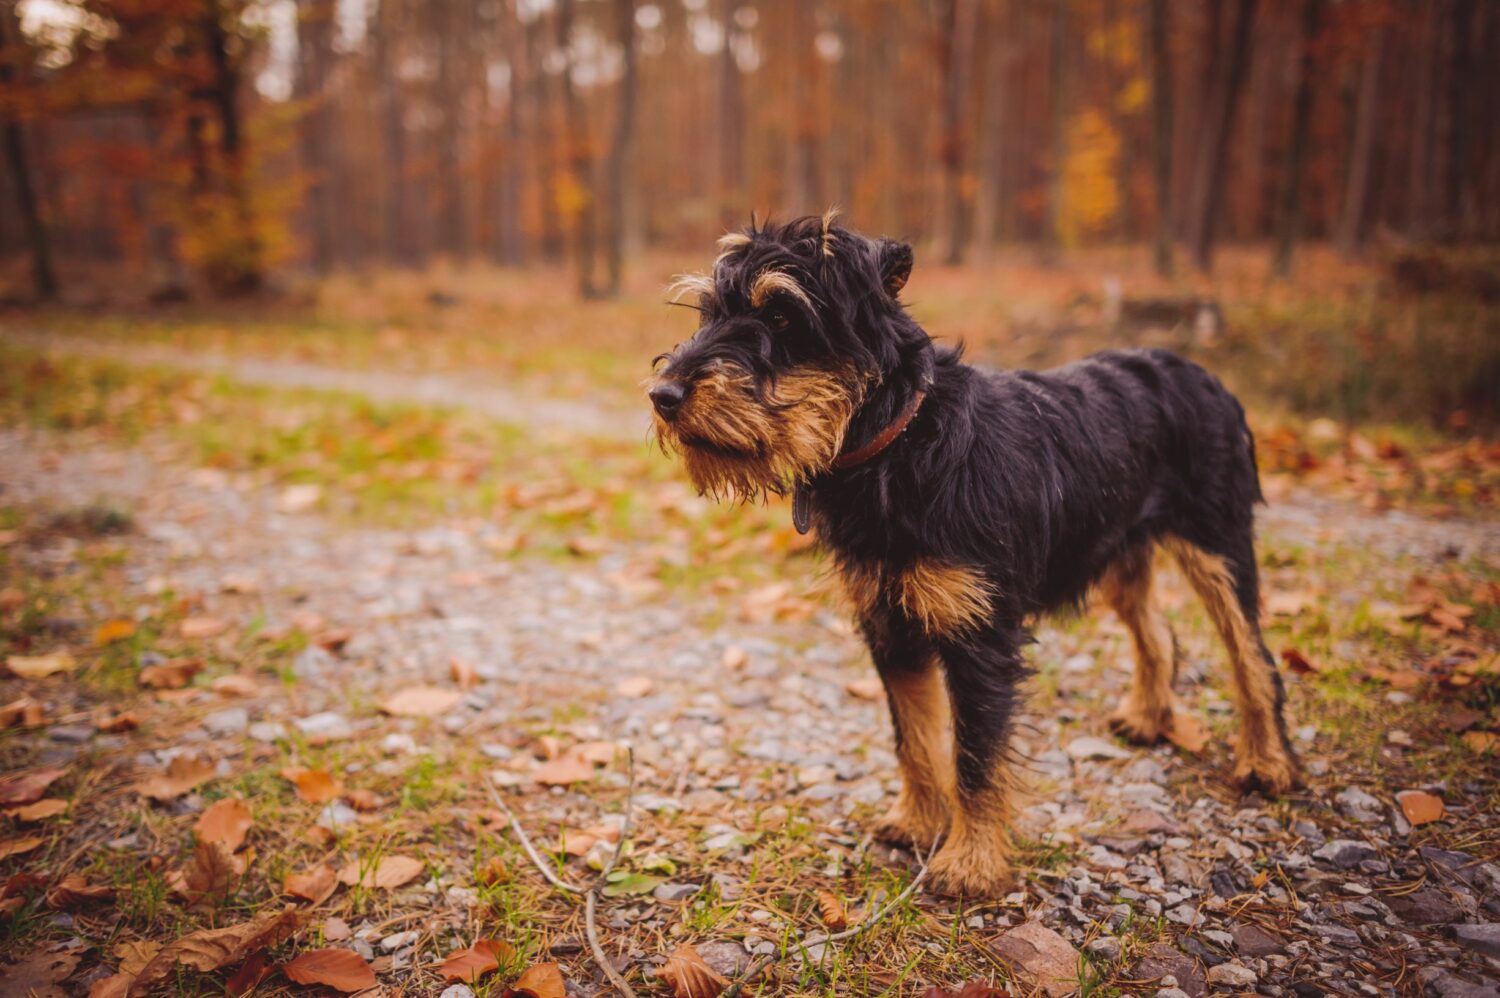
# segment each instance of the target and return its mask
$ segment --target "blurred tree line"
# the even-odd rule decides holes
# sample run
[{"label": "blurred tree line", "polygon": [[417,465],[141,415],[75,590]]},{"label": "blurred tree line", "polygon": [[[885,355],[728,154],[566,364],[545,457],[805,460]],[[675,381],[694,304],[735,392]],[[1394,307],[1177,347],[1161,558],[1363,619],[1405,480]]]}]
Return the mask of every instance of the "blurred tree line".
[{"label": "blurred tree line", "polygon": [[694,244],[756,211],[786,216],[840,204],[860,227],[926,241],[954,264],[1004,243],[1033,243],[1049,254],[1100,241],[1150,241],[1164,273],[1179,252],[1207,271],[1216,240],[1266,241],[1284,273],[1300,239],[1331,239],[1353,256],[1374,236],[1415,242],[1492,240],[1500,235],[1500,134],[1493,106],[1500,84],[1500,5],[1487,0],[0,0],[1,255],[29,257],[39,297],[55,295],[61,264],[120,264],[138,280],[169,290],[199,278],[220,292],[251,291],[278,267],[419,266],[437,256],[511,264],[570,258],[585,296],[617,291],[624,259],[639,247]]}]

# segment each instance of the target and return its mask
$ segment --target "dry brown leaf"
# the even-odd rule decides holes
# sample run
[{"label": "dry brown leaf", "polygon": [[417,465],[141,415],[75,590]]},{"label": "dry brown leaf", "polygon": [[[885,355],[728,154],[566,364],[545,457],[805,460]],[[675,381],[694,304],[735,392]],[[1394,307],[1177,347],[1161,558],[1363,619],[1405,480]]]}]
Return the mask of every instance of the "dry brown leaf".
[{"label": "dry brown leaf", "polygon": [[1322,670],[1307,658],[1298,650],[1293,647],[1282,650],[1281,657],[1288,671],[1300,675],[1316,674]]},{"label": "dry brown leaf", "polygon": [[238,674],[231,674],[214,679],[210,685],[212,691],[222,696],[231,697],[250,697],[256,695],[259,691],[259,686],[253,678]]},{"label": "dry brown leaf", "polygon": [[0,707],[0,730],[18,725],[22,727],[35,727],[44,723],[46,708],[42,703],[29,696],[24,696]]},{"label": "dry brown leaf", "polygon": [[1176,710],[1173,715],[1171,729],[1166,733],[1170,742],[1183,750],[1193,754],[1200,754],[1207,745],[1210,739],[1209,732],[1195,714],[1186,710]]},{"label": "dry brown leaf", "polygon": [[681,944],[672,952],[658,973],[672,988],[676,998],[716,998],[730,983],[710,967],[690,944]]},{"label": "dry brown leaf", "polygon": [[611,741],[595,741],[581,743],[573,748],[572,753],[583,760],[596,765],[608,765],[612,763],[620,750],[618,743]]},{"label": "dry brown leaf", "polygon": [[71,654],[65,650],[59,650],[44,655],[28,656],[11,655],[6,658],[6,666],[11,674],[24,679],[41,679],[57,673],[70,673],[76,669],[77,663]]},{"label": "dry brown leaf", "polygon": [[349,861],[339,872],[338,877],[340,882],[350,886],[360,885],[367,888],[392,889],[408,882],[424,872],[425,864],[420,860],[403,856],[385,856],[373,868],[357,859]]},{"label": "dry brown leaf", "polygon": [[31,804],[14,806],[4,809],[3,813],[17,819],[22,822],[30,822],[39,821],[65,813],[69,806],[67,801],[57,798],[47,798]]},{"label": "dry brown leaf", "polygon": [[558,964],[554,963],[540,963],[532,966],[522,973],[513,986],[504,993],[504,998],[565,998],[566,986]]},{"label": "dry brown leaf", "polygon": [[116,619],[105,622],[97,628],[94,636],[95,644],[102,646],[128,638],[136,634],[136,625],[134,621],[127,619]]},{"label": "dry brown leaf", "polygon": [[182,871],[182,882],[188,893],[199,895],[217,897],[227,896],[243,872],[243,867],[237,864],[233,856],[222,843],[215,841],[199,841],[195,847],[192,859]]},{"label": "dry brown leaf", "polygon": [[65,774],[66,770],[62,768],[45,768],[21,773],[0,781],[0,805],[28,804],[39,800],[50,785]]},{"label": "dry brown leaf", "polygon": [[1445,816],[1446,810],[1442,799],[1432,794],[1421,791],[1411,790],[1400,792],[1395,796],[1409,824],[1416,826],[1440,820]]},{"label": "dry brown leaf", "polygon": [[18,608],[26,603],[26,594],[17,587],[7,587],[0,590],[0,612],[7,612]]},{"label": "dry brown leaf", "polygon": [[330,917],[325,921],[323,932],[324,938],[329,941],[340,941],[352,938],[352,929],[345,920],[337,917]]},{"label": "dry brown leaf", "polygon": [[510,960],[514,952],[510,945],[498,939],[478,939],[469,947],[453,951],[443,961],[440,971],[446,981],[471,984],[480,977],[498,968],[500,962]]},{"label": "dry brown leaf", "polygon": [[126,711],[118,714],[101,718],[95,722],[98,730],[105,733],[119,733],[134,730],[139,727],[139,720],[136,714],[130,711]]},{"label": "dry brown leaf", "polygon": [[80,958],[75,954],[60,952],[38,953],[14,964],[0,966],[0,982],[5,987],[0,993],[27,998],[68,998],[68,992],[57,985],[72,974]]},{"label": "dry brown leaf", "polygon": [[138,676],[139,683],[154,689],[165,690],[181,689],[186,686],[203,667],[203,663],[196,659],[172,659],[157,665],[148,666],[141,670]]},{"label": "dry brown leaf", "polygon": [[257,950],[226,979],[225,986],[226,994],[232,998],[236,998],[253,992],[259,984],[272,975],[277,969],[266,950]]},{"label": "dry brown leaf", "polygon": [[1462,735],[1461,740],[1470,751],[1479,754],[1500,750],[1500,735],[1489,731],[1470,731]]},{"label": "dry brown leaf", "polygon": [[320,631],[312,638],[313,643],[331,653],[340,652],[354,636],[354,632],[348,628],[333,628]]},{"label": "dry brown leaf", "polygon": [[336,871],[328,865],[320,865],[304,873],[293,873],[286,876],[283,887],[285,892],[311,902],[315,906],[320,904],[333,894],[337,887],[338,879]]},{"label": "dry brown leaf", "polygon": [[119,943],[111,951],[118,961],[118,971],[133,978],[138,974],[163,947],[160,941],[145,939],[137,939]]},{"label": "dry brown leaf", "polygon": [[179,633],[182,638],[192,640],[197,640],[215,637],[225,632],[228,628],[228,623],[218,618],[210,616],[187,617],[179,624]]},{"label": "dry brown leaf", "polygon": [[332,895],[337,888],[338,879],[336,871],[329,865],[320,865],[304,873],[294,873],[286,875],[283,887],[286,893],[311,902],[315,906],[320,904]]},{"label": "dry brown leaf", "polygon": [[254,951],[270,947],[295,933],[301,922],[301,913],[294,909],[261,916],[250,921],[217,929],[203,930],[186,935],[166,945],[150,960],[131,984],[127,994],[132,997],[148,994],[155,985],[170,976],[178,965],[202,972],[209,972],[238,962]]},{"label": "dry brown leaf", "polygon": [[30,852],[44,844],[47,839],[36,836],[29,836],[20,838],[0,841],[0,860]]},{"label": "dry brown leaf", "polygon": [[532,772],[531,777],[537,783],[550,786],[563,786],[592,779],[594,774],[594,768],[591,763],[575,755],[570,755],[544,762]]},{"label": "dry brown leaf", "polygon": [[95,981],[90,987],[87,998],[126,998],[130,987],[135,978],[134,974],[121,972]]},{"label": "dry brown leaf", "polygon": [[215,766],[206,759],[196,755],[180,754],[173,757],[165,773],[152,775],[137,782],[135,791],[145,796],[164,801],[174,799],[213,777],[215,773]]},{"label": "dry brown leaf", "polygon": [[226,798],[215,803],[204,811],[195,826],[196,833],[200,841],[219,842],[230,853],[237,851],[254,823],[250,808],[246,802],[237,798]]},{"label": "dry brown leaf", "polygon": [[884,685],[878,677],[862,677],[848,681],[845,688],[849,695],[858,699],[873,701],[878,700],[884,695]]},{"label": "dry brown leaf", "polygon": [[350,993],[374,986],[377,982],[372,969],[363,957],[351,950],[341,949],[322,949],[302,953],[281,968],[289,979],[300,984],[321,984],[345,993]]},{"label": "dry brown leaf", "polygon": [[468,689],[478,685],[479,677],[473,664],[461,658],[455,656],[450,658],[450,674],[455,683],[462,689]]},{"label": "dry brown leaf", "polygon": [[115,893],[112,887],[105,885],[89,885],[83,876],[76,874],[70,874],[57,883],[46,895],[46,903],[54,909],[73,911],[93,902],[113,899]]},{"label": "dry brown leaf", "polygon": [[830,891],[823,890],[818,892],[817,896],[820,915],[825,926],[837,933],[847,928],[849,923],[847,911],[838,897]]},{"label": "dry brown leaf", "polygon": [[428,686],[413,686],[399,690],[385,698],[380,704],[380,709],[393,716],[414,717],[435,717],[446,713],[462,701],[462,693],[454,690]]},{"label": "dry brown leaf", "polygon": [[338,797],[343,791],[343,784],[326,770],[301,767],[286,767],[279,774],[294,784],[297,796],[308,803],[319,804],[326,803]]},{"label": "dry brown leaf", "polygon": [[510,868],[501,857],[495,856],[485,863],[476,874],[476,881],[482,885],[489,886],[509,882],[512,878],[513,874]]},{"label": "dry brown leaf", "polygon": [[347,792],[346,797],[349,804],[356,810],[364,812],[372,812],[378,810],[384,803],[384,799],[369,789],[358,789]]}]

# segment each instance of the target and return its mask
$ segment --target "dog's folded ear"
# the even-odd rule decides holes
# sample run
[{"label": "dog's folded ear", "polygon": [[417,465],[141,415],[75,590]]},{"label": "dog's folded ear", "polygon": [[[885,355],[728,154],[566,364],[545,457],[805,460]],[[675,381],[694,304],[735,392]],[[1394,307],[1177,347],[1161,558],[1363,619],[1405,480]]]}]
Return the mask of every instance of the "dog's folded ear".
[{"label": "dog's folded ear", "polygon": [[878,263],[883,287],[892,298],[896,297],[908,281],[913,265],[913,252],[909,244],[889,239],[881,239],[878,244]]}]

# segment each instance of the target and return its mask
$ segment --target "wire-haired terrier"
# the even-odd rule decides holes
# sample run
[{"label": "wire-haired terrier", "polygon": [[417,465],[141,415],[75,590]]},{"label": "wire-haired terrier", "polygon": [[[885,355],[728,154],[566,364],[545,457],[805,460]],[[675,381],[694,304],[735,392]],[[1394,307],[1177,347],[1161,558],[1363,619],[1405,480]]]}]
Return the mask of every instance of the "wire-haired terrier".
[{"label": "wire-haired terrier", "polygon": [[986,371],[961,363],[960,350],[939,348],[908,314],[899,297],[912,269],[913,251],[901,242],[869,239],[834,223],[831,213],[725,235],[712,273],[679,279],[678,295],[694,294],[702,322],[692,338],[661,358],[648,385],[656,433],[704,494],[745,500],[792,492],[795,526],[813,530],[834,561],[888,695],[904,787],[877,832],[889,840],[925,845],[947,835],[929,873],[945,891],[994,894],[1010,884],[1009,837],[1015,782],[1010,736],[1027,669],[1021,653],[1036,614],[1079,604],[1095,586],[1131,632],[1136,667],[1131,688],[1111,720],[1117,732],[1150,743],[1173,732],[1174,636],[1151,597],[1154,550],[1170,551],[1208,611],[1229,654],[1239,723],[1233,778],[1243,786],[1281,793],[1297,783],[1297,766],[1286,735],[1281,680],[1260,636],[1252,508],[1261,499],[1252,438],[1239,402],[1209,372],[1160,349],[1108,351],[1051,371]]}]

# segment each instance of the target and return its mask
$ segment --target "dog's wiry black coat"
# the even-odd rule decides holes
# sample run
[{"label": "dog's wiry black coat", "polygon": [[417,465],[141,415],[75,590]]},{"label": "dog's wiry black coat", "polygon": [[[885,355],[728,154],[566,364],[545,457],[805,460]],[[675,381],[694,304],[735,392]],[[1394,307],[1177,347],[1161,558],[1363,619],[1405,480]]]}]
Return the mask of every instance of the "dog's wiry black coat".
[{"label": "dog's wiry black coat", "polygon": [[[841,439],[844,454],[861,447],[898,419],[920,390],[927,394],[903,433],[871,460],[839,471],[820,459],[785,480],[759,482],[766,491],[809,488],[815,532],[845,575],[889,580],[930,565],[957,567],[982,581],[983,615],[952,626],[933,626],[915,616],[897,588],[877,586],[861,611],[861,627],[897,710],[896,691],[907,675],[938,660],[945,674],[954,727],[957,807],[992,790],[1004,759],[1024,666],[1021,654],[1034,615],[1079,602],[1110,570],[1146,564],[1158,543],[1191,552],[1204,580],[1220,571],[1235,607],[1220,610],[1227,642],[1237,627],[1270,677],[1249,677],[1274,700],[1276,745],[1262,748],[1286,767],[1268,776],[1247,762],[1248,775],[1280,790],[1293,767],[1281,717],[1281,686],[1256,630],[1259,596],[1252,534],[1254,505],[1261,499],[1250,431],[1238,401],[1203,368],[1164,350],[1112,350],[1048,372],[986,371],[961,363],[959,350],[937,348],[897,298],[911,267],[911,250],[897,242],[868,240],[821,218],[751,229],[731,240],[698,304],[704,320],[695,336],[668,356],[656,383],[691,388],[709,370],[748,373],[754,387],[746,404],[761,403],[789,373],[835,366],[856,371],[857,394]],[[708,443],[660,413],[657,421],[664,441],[682,450]],[[803,293],[755,294],[755,280],[769,270],[789,276]],[[958,887],[994,887],[984,875],[967,876],[962,856],[948,878]],[[711,427],[714,413],[692,413],[693,424]]]}]

